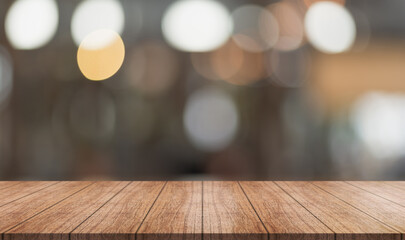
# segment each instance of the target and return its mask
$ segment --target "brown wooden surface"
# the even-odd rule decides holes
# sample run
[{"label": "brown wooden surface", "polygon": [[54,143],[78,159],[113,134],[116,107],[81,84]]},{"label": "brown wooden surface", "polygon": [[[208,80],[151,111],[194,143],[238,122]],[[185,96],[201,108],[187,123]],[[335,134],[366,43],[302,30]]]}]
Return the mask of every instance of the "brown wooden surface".
[{"label": "brown wooden surface", "polygon": [[141,226],[137,233],[137,239],[201,239],[202,227],[202,182],[168,182],[160,194]]},{"label": "brown wooden surface", "polygon": [[6,188],[12,186],[16,184],[21,183],[20,181],[1,181],[0,184],[0,190],[4,188]]},{"label": "brown wooden surface", "polygon": [[108,238],[121,239],[133,239],[142,222],[145,218],[152,205],[157,198],[164,185],[164,182],[133,182],[129,185],[98,211],[71,233],[71,239],[75,240],[82,239],[104,239]]},{"label": "brown wooden surface", "polygon": [[267,239],[268,235],[266,230],[259,218],[250,204],[246,196],[237,182],[203,182],[203,223],[204,239],[239,239],[243,240],[258,239]]},{"label": "brown wooden surface", "polygon": [[[398,181],[397,183],[389,182],[368,182],[352,181],[348,183],[366,191],[384,198],[401,205],[405,207],[405,192],[402,188],[398,188]],[[405,182],[400,182],[403,183]]]},{"label": "brown wooden surface", "polygon": [[400,232],[405,234],[405,208],[397,204],[378,196],[366,191],[359,189],[356,187],[344,182],[315,182],[314,184],[319,187],[363,212],[376,219],[386,224]]},{"label": "brown wooden surface", "polygon": [[0,182],[0,232],[2,240],[33,239],[76,240],[141,239],[192,240],[215,239],[235,240],[239,239],[288,240],[363,240],[367,239],[396,240],[405,240],[405,182],[210,182],[193,182]]},{"label": "brown wooden surface", "polygon": [[6,204],[36,192],[53,184],[56,184],[56,182],[21,182],[17,184],[11,184],[11,186],[4,188],[0,190],[0,206],[2,206]]},{"label": "brown wooden surface", "polygon": [[273,182],[255,182],[242,182],[240,183],[243,189],[249,197],[251,203],[263,222],[270,235],[270,239],[295,239],[310,240],[314,239],[331,240],[335,239],[332,231],[292,198],[283,190]]},{"label": "brown wooden surface", "polygon": [[37,214],[38,214],[84,188],[89,186],[90,182],[61,182],[48,187],[31,195],[29,195],[4,206],[0,207],[0,233],[2,234],[16,225],[25,221]]},{"label": "brown wooden surface", "polygon": [[104,204],[108,201],[128,184],[128,182],[97,182],[61,202],[12,229],[8,231],[4,234],[4,239],[33,239],[37,240],[48,239],[52,239],[69,240],[69,233],[73,231],[78,226],[89,217]]},{"label": "brown wooden surface", "polygon": [[385,181],[387,182],[382,182],[388,185],[390,185],[398,188],[402,190],[403,191],[405,191],[405,182],[391,181]]},{"label": "brown wooden surface", "polygon": [[309,182],[279,182],[278,184],[285,190],[304,207],[336,233],[336,239],[362,239],[366,240],[383,239],[400,239],[400,234],[392,228],[381,222],[373,218],[332,195]]}]

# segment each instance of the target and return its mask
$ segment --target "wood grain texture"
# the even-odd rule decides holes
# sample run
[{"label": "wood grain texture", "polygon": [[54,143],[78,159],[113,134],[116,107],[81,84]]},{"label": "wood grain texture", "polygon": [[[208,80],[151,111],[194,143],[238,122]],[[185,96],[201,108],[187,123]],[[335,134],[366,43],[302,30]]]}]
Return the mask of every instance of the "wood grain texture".
[{"label": "wood grain texture", "polygon": [[17,184],[11,184],[11,186],[9,186],[0,190],[0,206],[7,204],[23,197],[31,194],[47,187],[57,183],[58,182],[36,181],[28,181],[26,182],[20,182]]},{"label": "wood grain texture", "polygon": [[334,240],[334,233],[308,211],[273,182],[262,182],[254,181],[252,182],[240,182],[241,185],[251,203],[263,222],[270,235],[270,240],[275,239],[283,239],[320,240]]},{"label": "wood grain texture", "polygon": [[59,202],[77,192],[88,186],[91,182],[60,182],[32,194],[19,199],[9,204],[0,207],[0,233],[3,233],[20,223],[24,221]]},{"label": "wood grain texture", "polygon": [[366,240],[399,240],[401,236],[405,240],[405,191],[402,187],[405,182],[166,182],[0,182],[0,200],[5,203],[0,208],[0,228],[1,240],[49,239],[68,240],[106,240],[110,239],[141,240],[191,240],[216,239],[233,240],[241,239],[282,240]]},{"label": "wood grain texture", "polygon": [[331,230],[335,232],[337,240],[349,239],[370,240],[382,239],[399,240],[401,236],[398,232],[366,214],[321,189],[309,182],[275,182],[280,186],[321,221],[328,226]]},{"label": "wood grain texture", "polygon": [[383,183],[396,187],[402,190],[403,191],[405,191],[405,182],[403,181],[385,181],[381,183]]},{"label": "wood grain texture", "polygon": [[[372,181],[374,182],[368,181],[367,182],[351,181],[347,182],[347,183],[379,196],[401,205],[405,207],[405,190],[403,190],[397,186],[395,186],[390,182],[380,182]],[[403,183],[405,182],[400,182]]]},{"label": "wood grain texture", "polygon": [[1,181],[0,184],[0,190],[11,186],[15,185],[22,182],[18,181]]},{"label": "wood grain texture", "polygon": [[202,182],[168,182],[158,197],[137,233],[136,239],[148,239],[146,240],[154,239],[165,240],[163,239],[180,240],[186,240],[193,239],[197,240],[201,239],[202,227]]},{"label": "wood grain texture", "polygon": [[326,191],[356,208],[362,211],[376,219],[386,224],[400,232],[405,234],[405,207],[403,207],[390,201],[375,195],[344,182],[314,182],[314,184]]},{"label": "wood grain texture", "polygon": [[205,240],[212,239],[214,240],[219,239],[239,239],[243,240],[260,239],[268,239],[268,233],[237,182],[216,182],[212,181],[203,183],[203,235]]},{"label": "wood grain texture", "polygon": [[75,230],[71,234],[71,240],[88,240],[117,239],[135,239],[135,235],[150,208],[165,184],[164,182],[133,182],[119,193],[110,201],[84,222]]},{"label": "wood grain texture", "polygon": [[46,240],[52,239],[65,240],[69,240],[69,233],[72,231],[126,186],[128,185],[128,182],[97,182],[66,199],[54,206],[39,214],[5,233],[3,238],[6,240],[23,240],[27,239]]}]

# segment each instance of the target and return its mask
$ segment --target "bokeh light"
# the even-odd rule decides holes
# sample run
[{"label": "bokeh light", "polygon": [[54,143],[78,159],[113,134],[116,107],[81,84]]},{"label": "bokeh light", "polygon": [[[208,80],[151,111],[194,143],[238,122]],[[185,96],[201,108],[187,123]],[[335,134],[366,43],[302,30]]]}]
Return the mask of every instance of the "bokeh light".
[{"label": "bokeh light", "polygon": [[222,80],[231,84],[243,86],[250,85],[272,74],[265,68],[268,64],[264,53],[260,52],[251,52],[241,49],[234,41],[230,41],[223,46],[215,51],[207,53],[195,53],[191,55],[191,61],[195,70],[204,77],[213,80]]},{"label": "bokeh light", "polygon": [[405,141],[400,132],[404,129],[405,83],[403,73],[405,58],[405,25],[402,18],[405,1],[387,1],[377,4],[366,4],[362,1],[328,0],[273,0],[269,1],[195,0],[148,1],[139,0],[0,0],[0,9],[3,14],[3,32],[0,37],[0,177],[12,180],[31,178],[67,179],[92,178],[97,169],[105,169],[98,179],[181,179],[187,175],[195,179],[227,178],[334,179],[398,179],[405,175]]},{"label": "bokeh light", "polygon": [[276,44],[278,39],[278,26],[276,18],[272,14],[271,12],[266,9],[256,5],[251,4],[249,5],[244,5],[238,8],[232,13],[232,17],[234,22],[234,28],[233,39],[239,46],[245,50],[253,52],[259,52],[264,51],[270,48]]},{"label": "bokeh light", "polygon": [[[304,5],[308,8],[313,4],[316,3],[321,2],[326,0],[303,0]],[[328,0],[326,1],[331,1],[341,5],[345,5],[346,0]]]},{"label": "bokeh light", "polygon": [[144,93],[151,95],[158,95],[168,90],[173,85],[179,74],[180,66],[179,60],[174,50],[161,41],[146,41],[133,49],[128,57],[129,66],[126,71],[127,79],[132,86]]},{"label": "bokeh light", "polygon": [[78,46],[87,35],[94,31],[102,29],[109,29],[116,32],[121,35],[123,31],[125,23],[125,17],[122,5],[118,0],[85,0],[79,4],[74,11],[71,22],[71,33],[74,41]]},{"label": "bokeh light", "polygon": [[203,76],[208,79],[215,80],[224,80],[229,79],[235,76],[238,72],[242,66],[244,62],[244,51],[240,48],[232,41],[228,41],[227,43],[220,48],[212,52],[204,53],[195,53],[191,54],[191,61],[194,68],[197,72]]},{"label": "bokeh light", "polygon": [[78,65],[84,76],[90,80],[104,80],[115,74],[120,68],[123,62],[125,55],[125,49],[124,44],[120,36],[116,32],[106,29],[98,30],[91,33],[83,40],[78,49],[77,56]]},{"label": "bokeh light", "polygon": [[235,85],[250,85],[262,79],[271,74],[266,70],[267,61],[263,52],[252,52],[241,49],[234,41],[230,41],[223,46],[215,51],[207,53],[195,53],[191,55],[192,65],[197,72],[206,78],[213,80],[222,80]]},{"label": "bokeh light", "polygon": [[299,7],[291,2],[282,1],[277,3],[269,5],[268,8],[273,15],[277,19],[279,32],[278,40],[274,46],[275,49],[283,51],[290,51],[296,49],[300,46],[303,41],[304,35],[304,30],[303,17],[298,8]]},{"label": "bokeh light", "polygon": [[324,1],[312,4],[308,10],[305,17],[305,28],[307,36],[312,45],[319,50],[328,53],[339,53],[348,50],[354,42],[356,35],[356,29],[354,19],[348,10],[343,6],[334,2]]},{"label": "bokeh light", "polygon": [[180,0],[169,6],[162,19],[162,28],[165,39],[174,47],[180,50],[194,52],[200,52],[209,51],[218,48],[228,40],[233,28],[233,24],[228,11],[225,6],[218,2],[213,0]]},{"label": "bokeh light", "polygon": [[183,117],[185,128],[187,135],[196,148],[205,151],[214,152],[222,149],[229,145],[237,133],[239,122],[237,110],[233,100],[224,92],[218,89],[212,88],[204,88],[194,92],[189,98],[184,113]]},{"label": "bokeh light", "polygon": [[370,153],[378,159],[387,159],[405,156],[405,135],[401,129],[405,129],[405,95],[401,94],[390,94],[378,92],[372,92],[374,93],[369,93],[360,98],[353,107],[351,116],[354,129]]},{"label": "bokeh light", "polygon": [[55,0],[16,0],[11,6],[7,13],[5,21],[5,29],[7,38],[13,47],[17,49],[27,50],[39,48],[48,43],[54,36],[57,30],[59,19],[58,7]]},{"label": "bokeh light", "polygon": [[266,65],[268,65],[267,61],[263,53],[259,52],[255,52],[243,51],[243,62],[236,73],[230,77],[225,79],[224,80],[231,84],[240,85],[250,85],[272,74],[266,71]]}]

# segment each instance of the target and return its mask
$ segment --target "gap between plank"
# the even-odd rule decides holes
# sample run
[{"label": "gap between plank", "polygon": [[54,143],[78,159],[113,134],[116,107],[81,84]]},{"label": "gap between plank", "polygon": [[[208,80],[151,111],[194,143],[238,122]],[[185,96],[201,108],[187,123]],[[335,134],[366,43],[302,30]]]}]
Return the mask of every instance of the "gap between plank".
[{"label": "gap between plank", "polygon": [[267,232],[267,239],[270,240],[270,234],[264,223],[257,212],[249,198],[243,188],[240,183],[240,181],[237,181],[238,184],[244,194],[254,211],[261,222],[263,226]]},{"label": "gap between plank", "polygon": [[334,233],[334,240],[338,239],[337,238],[337,235],[335,231],[334,231],[327,225],[322,221],[314,214],[310,211],[289,193],[283,188],[274,181],[272,181],[273,183],[289,196],[301,206],[312,215],[320,222],[332,232]]},{"label": "gap between plank", "polygon": [[[358,186],[350,183],[351,182],[345,181],[344,182],[359,189],[372,194],[378,197],[380,197],[393,203],[398,205],[402,207],[405,207],[404,205],[397,203],[380,195],[378,195],[370,191],[368,191],[368,190]],[[401,233],[400,232],[401,238],[401,240],[405,240],[405,234]],[[389,185],[397,189],[401,190],[403,190],[395,187],[395,186]]]},{"label": "gap between plank", "polygon": [[324,189],[311,182],[308,182],[311,184],[325,192],[342,201],[356,209],[372,218],[386,226],[396,232],[400,234],[401,236],[401,232],[400,232],[396,229],[387,224],[372,216],[365,212],[342,199],[338,197]]},{"label": "gap between plank", "polygon": [[[380,197],[393,203],[398,205],[402,207],[405,207],[405,206],[399,203],[395,202],[380,195],[374,193],[356,185],[354,185],[346,181],[343,181],[346,183],[357,188],[365,191],[374,195],[378,197]],[[393,185],[392,187],[394,187]],[[396,189],[398,189],[397,187]]]},{"label": "gap between plank", "polygon": [[75,230],[82,224],[86,221],[98,211],[116,196],[121,192],[129,185],[133,182],[130,182],[126,185],[120,190],[116,193],[109,199],[98,208],[91,214],[86,218],[79,224],[73,229],[69,232],[68,237],[69,240],[71,239],[71,233]]},{"label": "gap between plank", "polygon": [[201,181],[202,190],[201,199],[202,209],[202,213],[201,217],[202,215],[201,230],[201,240],[205,239],[202,237],[204,237],[203,232],[204,234],[204,207],[203,209],[204,205],[204,181]]},{"label": "gap between plank", "polygon": [[20,182],[16,182],[10,181],[13,183],[11,185],[1,188],[0,189],[1,190],[6,189],[13,186],[20,184],[22,183]]},{"label": "gap between plank", "polygon": [[382,183],[390,186],[399,190],[404,191],[405,191],[405,188],[403,188],[400,186],[388,184],[393,181],[383,181]]},{"label": "gap between plank", "polygon": [[[6,205],[14,202],[20,199],[24,198],[40,191],[56,184],[58,184],[61,182],[56,182],[54,183],[39,189],[33,192],[23,196],[19,198],[13,200],[13,201],[6,203],[2,205],[0,205],[0,207],[2,207]],[[11,185],[14,186],[19,184],[14,184],[16,185]],[[7,186],[6,188],[8,188]]]},{"label": "gap between plank", "polygon": [[19,225],[20,225],[25,222],[29,220],[43,212],[49,209],[63,201],[77,193],[81,191],[94,184],[94,182],[93,182],[79,190],[66,197],[55,203],[46,208],[21,222],[6,230],[1,234],[1,239],[4,240],[4,237],[5,233],[11,230]]},{"label": "gap between plank", "polygon": [[140,224],[138,228],[134,234],[135,234],[134,239],[136,240],[137,238],[137,234],[139,230],[143,224],[145,220],[149,214],[151,210],[155,204],[157,200],[166,186],[168,182],[169,181],[166,181],[162,188],[156,197],[148,211]]}]

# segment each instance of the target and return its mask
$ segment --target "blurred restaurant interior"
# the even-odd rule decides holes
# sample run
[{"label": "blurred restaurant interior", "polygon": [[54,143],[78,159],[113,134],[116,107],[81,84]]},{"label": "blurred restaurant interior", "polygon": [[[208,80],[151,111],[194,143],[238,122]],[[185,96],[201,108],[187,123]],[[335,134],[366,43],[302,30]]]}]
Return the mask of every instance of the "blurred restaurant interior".
[{"label": "blurred restaurant interior", "polygon": [[161,1],[146,0],[0,0],[0,180],[82,180],[86,179],[137,180],[237,179],[268,180],[405,180],[405,1],[351,0],[326,1],[308,0],[186,0]]}]

